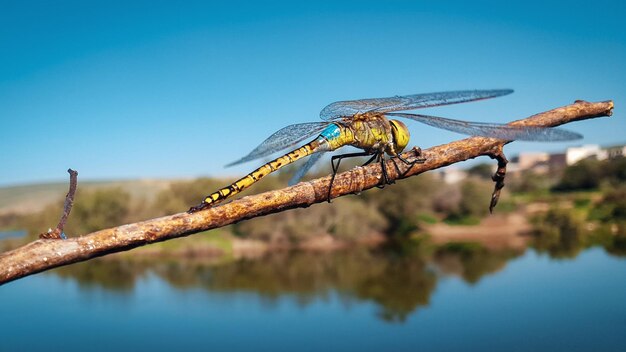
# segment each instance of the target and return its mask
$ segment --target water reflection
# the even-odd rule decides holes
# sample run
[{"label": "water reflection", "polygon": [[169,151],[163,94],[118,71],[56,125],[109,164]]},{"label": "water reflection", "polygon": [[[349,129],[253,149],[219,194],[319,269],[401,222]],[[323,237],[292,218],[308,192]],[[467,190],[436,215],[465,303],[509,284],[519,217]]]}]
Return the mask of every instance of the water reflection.
[{"label": "water reflection", "polygon": [[27,232],[28,231],[22,230],[10,230],[6,231],[0,231],[0,240],[2,240],[12,238],[21,238],[26,236]]},{"label": "water reflection", "polygon": [[572,210],[555,208],[536,218],[532,235],[533,239],[531,243],[532,247],[540,253],[546,253],[552,258],[558,259],[575,258],[585,249],[596,246],[602,247],[610,254],[617,256],[626,256],[626,224],[622,222],[587,224]]},{"label": "water reflection", "polygon": [[[525,250],[513,249],[491,250],[478,243],[460,242],[435,245],[424,236],[410,238],[399,237],[378,249],[356,248],[328,253],[292,251],[272,253],[261,258],[231,261],[197,258],[168,258],[141,256],[113,256],[53,270],[54,275],[74,281],[83,289],[101,288],[122,293],[133,293],[138,281],[150,275],[156,275],[173,287],[181,290],[200,289],[205,291],[226,293],[243,292],[254,293],[270,304],[286,296],[294,297],[303,306],[331,294],[338,295],[346,304],[354,301],[375,303],[378,318],[390,322],[401,322],[428,305],[440,279],[449,276],[456,277],[473,286],[487,276],[506,268],[507,262],[523,254]],[[626,256],[626,233],[624,224],[611,224],[600,226],[591,231],[570,212],[557,209],[549,212],[535,223],[535,228],[529,239],[529,245],[536,251],[560,260],[574,258],[585,249],[595,246],[603,247],[607,253],[616,256]],[[11,240],[0,241],[0,247]]]},{"label": "water reflection", "polygon": [[493,251],[474,243],[450,243],[437,250],[434,259],[438,266],[446,273],[462,277],[464,281],[471,284],[475,284],[483,277],[488,274],[497,272],[505,267],[507,261],[516,257],[522,254],[519,250],[507,250]]},{"label": "water reflection", "polygon": [[605,250],[610,254],[616,256],[622,257],[626,257],[626,235],[620,235],[616,236],[613,236],[608,240],[604,246]]},{"label": "water reflection", "polygon": [[301,305],[306,305],[318,298],[337,293],[344,302],[361,301],[373,302],[378,308],[377,316],[386,321],[403,321],[422,307],[427,305],[440,277],[451,275],[458,276],[467,282],[474,283],[484,276],[502,269],[509,259],[522,253],[489,251],[476,244],[458,244],[429,249],[418,246],[410,250],[388,247],[376,250],[364,249],[355,249],[329,253],[317,253],[292,251],[269,255],[258,259],[241,260],[222,264],[208,263],[201,260],[149,261],[102,259],[57,269],[54,274],[75,280],[85,289],[95,286],[122,292],[131,292],[137,281],[150,273],[158,276],[174,287],[184,290],[199,288],[210,292],[252,292],[269,302],[278,300],[286,294],[295,297]]},{"label": "water reflection", "polygon": [[[357,350],[361,351],[412,350],[417,346],[430,350],[586,350],[619,351],[626,342],[623,298],[626,293],[624,261],[611,258],[598,249],[586,251],[575,260],[556,264],[546,256],[527,250],[522,258],[506,251],[492,252],[474,244],[457,243],[433,248],[420,245],[402,251],[361,249],[325,254],[306,252],[285,252],[254,260],[212,264],[203,260],[141,260],[140,255],[124,261],[119,257],[93,261],[55,271],[56,275],[40,275],[17,281],[1,289],[7,304],[0,305],[0,316],[11,317],[4,326],[2,346],[14,351],[28,341],[30,350],[78,348],[96,342],[96,349],[142,350],[207,349],[249,350],[251,346],[274,350]],[[77,337],[69,340],[57,330],[42,329],[40,339],[28,340],[34,322],[51,320],[59,326],[71,326]],[[154,330],[168,333],[155,335]]]},{"label": "water reflection", "polygon": [[130,261],[122,260],[97,259],[87,262],[81,263],[59,268],[53,271],[54,274],[63,278],[75,280],[82,289],[90,289],[94,287],[99,287],[114,291],[125,292],[132,292],[135,286],[136,281],[149,272],[150,265]]}]

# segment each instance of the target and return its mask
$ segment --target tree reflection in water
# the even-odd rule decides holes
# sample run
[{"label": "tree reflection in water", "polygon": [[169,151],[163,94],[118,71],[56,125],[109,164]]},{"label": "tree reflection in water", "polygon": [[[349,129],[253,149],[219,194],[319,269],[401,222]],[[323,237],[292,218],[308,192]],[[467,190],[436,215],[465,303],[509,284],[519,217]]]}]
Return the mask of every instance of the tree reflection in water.
[{"label": "tree reflection in water", "polygon": [[[260,258],[217,262],[213,259],[187,258],[170,259],[138,256],[116,256],[56,269],[53,273],[62,277],[74,280],[85,289],[96,287],[122,292],[133,292],[136,281],[150,274],[160,277],[171,286],[181,290],[196,289],[222,293],[247,292],[255,294],[271,304],[286,296],[295,297],[303,307],[315,300],[337,294],[347,304],[353,301],[374,302],[378,308],[378,316],[385,321],[403,321],[421,307],[429,305],[430,298],[436,287],[438,279],[444,276],[458,277],[470,284],[475,284],[485,276],[502,270],[508,261],[521,255],[525,251],[503,250],[494,251],[475,243],[452,243],[436,246],[426,240],[412,240],[404,238],[378,249],[356,248],[326,253],[305,251],[286,251],[272,253]],[[575,222],[561,214],[551,214],[549,219],[540,224],[534,232],[532,246],[537,251],[558,259],[573,258],[584,249],[593,246],[603,246],[609,255],[626,256],[626,235],[612,227],[601,227],[591,234],[584,234]]]},{"label": "tree reflection in water", "polygon": [[[427,306],[441,276],[456,276],[470,284],[478,283],[485,276],[503,269],[508,261],[523,254],[523,250],[502,249],[495,251],[476,243],[451,243],[435,246],[426,237],[396,236],[389,243],[379,249],[355,248],[332,252],[290,251],[274,252],[260,258],[243,260],[204,258],[164,258],[159,256],[133,255],[118,255],[61,268],[52,271],[58,276],[76,281],[84,289],[97,287],[120,292],[134,292],[136,281],[149,275],[156,275],[173,287],[183,290],[200,288],[210,292],[251,292],[271,303],[287,295],[294,297],[304,306],[317,299],[336,293],[344,302],[359,301],[374,302],[379,309],[378,316],[385,321],[402,321],[422,307]],[[555,208],[536,218],[530,246],[536,251],[557,259],[574,258],[585,249],[594,246],[601,246],[611,255],[626,256],[626,224],[622,222],[602,224],[592,232],[572,210]]]},{"label": "tree reflection in water", "polygon": [[[211,292],[253,292],[270,303],[286,295],[296,297],[299,303],[304,306],[316,299],[337,293],[348,305],[352,300],[374,302],[379,308],[378,316],[385,321],[403,321],[422,306],[427,306],[440,275],[457,275],[469,282],[476,282],[485,275],[500,270],[513,255],[509,253],[491,252],[477,245],[460,245],[436,248],[426,244],[414,245],[410,248],[399,246],[374,250],[361,248],[325,253],[293,251],[276,253],[257,259],[240,260],[227,263],[208,263],[201,260],[159,260],[141,261],[125,259],[103,259],[57,269],[55,273],[63,277],[75,279],[82,287],[96,286],[123,292],[132,291],[135,281],[151,272],[181,290],[201,288]],[[453,270],[450,262],[456,262]]]},{"label": "tree reflection in water", "polygon": [[626,222],[601,223],[591,231],[587,229],[585,224],[576,213],[568,209],[554,208],[534,219],[534,226],[532,246],[538,253],[547,253],[552,259],[574,259],[585,249],[596,246],[603,247],[607,253],[616,256],[626,256]]}]

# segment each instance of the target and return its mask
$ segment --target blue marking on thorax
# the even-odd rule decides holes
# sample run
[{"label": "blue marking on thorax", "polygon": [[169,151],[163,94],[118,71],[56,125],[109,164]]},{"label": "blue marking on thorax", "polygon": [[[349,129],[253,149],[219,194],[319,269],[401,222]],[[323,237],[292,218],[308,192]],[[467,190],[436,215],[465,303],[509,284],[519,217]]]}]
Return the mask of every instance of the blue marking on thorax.
[{"label": "blue marking on thorax", "polygon": [[325,138],[329,141],[339,138],[341,134],[341,130],[338,125],[337,125],[333,123],[326,127],[326,128],[319,134]]}]

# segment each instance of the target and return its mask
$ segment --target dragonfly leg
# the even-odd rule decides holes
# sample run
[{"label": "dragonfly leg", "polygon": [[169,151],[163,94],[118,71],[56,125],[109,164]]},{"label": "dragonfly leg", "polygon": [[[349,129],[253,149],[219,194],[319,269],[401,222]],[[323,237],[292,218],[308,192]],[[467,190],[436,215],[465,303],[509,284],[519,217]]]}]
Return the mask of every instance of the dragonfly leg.
[{"label": "dragonfly leg", "polygon": [[375,154],[365,163],[361,166],[365,166],[371,163],[375,160],[381,164],[382,174],[383,172],[383,178],[384,182],[383,183],[376,186],[378,188],[384,188],[385,184],[390,184],[386,168],[384,161],[384,158],[382,153],[379,153]]},{"label": "dragonfly leg", "polygon": [[412,167],[416,164],[421,164],[425,162],[427,158],[420,157],[421,155],[421,148],[417,147],[414,147],[413,149],[415,153],[418,158],[413,161],[409,161],[403,157],[399,154],[394,157],[397,158],[403,162],[407,167],[405,171],[403,172],[400,171],[397,165],[394,160],[394,164],[396,167],[396,169],[401,176],[401,177],[405,177],[406,175]]},{"label": "dragonfly leg", "polygon": [[204,201],[198,205],[192,207],[186,212],[190,213],[194,213],[209,207],[209,205],[205,202]]},{"label": "dragonfly leg", "polygon": [[416,160],[411,162],[406,159],[399,154],[395,156],[402,161],[407,165],[413,166],[413,165],[417,164],[421,164],[425,162],[427,158],[420,157],[421,155],[421,148],[417,147],[414,147],[413,150],[417,158]]},{"label": "dragonfly leg", "polygon": [[[397,174],[401,176],[400,177],[404,176],[405,173],[402,172],[399,167],[395,160],[396,158],[397,157],[404,162],[405,162],[406,159],[404,160],[401,159],[399,155],[396,155],[394,158],[393,155],[390,159],[394,165]],[[392,182],[395,183],[395,182],[396,181]]]},{"label": "dragonfly leg", "polygon": [[[329,186],[328,191],[327,199],[330,204],[331,201],[331,192],[335,177],[338,171],[341,160],[345,158],[365,156],[372,155],[368,152],[360,152],[358,153],[351,153],[332,156],[331,160],[332,174]],[[375,154],[372,158],[365,163],[364,166],[372,162],[376,158],[378,154]],[[335,164],[335,160],[338,162]]]},{"label": "dragonfly leg", "polygon": [[373,155],[368,161],[366,161],[362,166],[362,167],[366,166],[373,162],[378,156],[378,154]]},{"label": "dragonfly leg", "polygon": [[[381,184],[377,185],[377,187],[382,189],[383,188],[387,185],[394,184],[396,180],[393,180],[389,177],[384,157],[385,156],[381,153],[377,155],[381,166],[381,170],[383,175],[383,178]],[[394,164],[395,166],[395,161],[392,161]],[[396,167],[397,169],[397,164]]]}]

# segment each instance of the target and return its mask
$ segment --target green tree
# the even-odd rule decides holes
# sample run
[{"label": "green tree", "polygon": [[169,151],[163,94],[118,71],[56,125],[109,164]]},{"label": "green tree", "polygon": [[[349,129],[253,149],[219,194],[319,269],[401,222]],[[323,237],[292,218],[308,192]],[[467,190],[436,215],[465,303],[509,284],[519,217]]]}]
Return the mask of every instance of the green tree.
[{"label": "green tree", "polygon": [[554,186],[553,190],[560,191],[585,190],[589,190],[598,188],[603,177],[601,162],[593,159],[586,159],[566,168],[562,177],[558,184]]},{"label": "green tree", "polygon": [[618,185],[624,183],[626,180],[626,157],[620,157],[613,159],[607,160],[603,162],[603,167],[606,173],[606,179],[608,179],[609,183],[613,185]]},{"label": "green tree", "polygon": [[463,222],[469,220],[473,222],[480,218],[484,217],[488,212],[488,208],[492,190],[491,183],[472,179],[467,179],[460,184],[460,199],[457,207],[450,210],[447,217],[447,220],[454,221],[459,221]]},{"label": "green tree", "polygon": [[554,184],[556,180],[552,179],[549,175],[537,173],[533,171],[529,170],[520,173],[519,175],[515,175],[507,176],[506,185],[507,189],[513,192],[520,193],[535,193],[549,190],[552,184]]},{"label": "green tree", "polygon": [[[78,190],[72,210],[64,230],[70,237],[120,225],[129,222],[131,203],[131,198],[129,194],[120,188],[107,188],[90,191]],[[64,199],[60,200],[45,207],[42,211],[24,216],[19,220],[20,227],[29,231],[28,239],[32,240],[40,234],[57,225],[62,214]]]},{"label": "green tree", "polygon": [[386,232],[390,235],[404,236],[409,234],[419,227],[419,214],[432,213],[433,203],[433,199],[435,195],[444,184],[435,178],[432,174],[425,174],[419,176],[397,181],[397,183],[392,185],[387,186],[383,189],[371,190],[361,195],[364,201],[375,206],[382,215],[387,219],[389,226]]},{"label": "green tree", "polygon": [[491,180],[491,178],[495,171],[494,164],[482,163],[472,167],[467,170],[468,175],[473,176],[475,176],[484,179]]},{"label": "green tree", "polygon": [[234,229],[237,235],[258,239],[278,245],[282,244],[289,245],[297,244],[317,236],[330,235],[337,239],[349,241],[354,241],[369,235],[383,233],[387,227],[387,221],[374,206],[366,203],[356,197],[345,197],[334,200],[332,204],[318,204],[305,209],[295,209],[291,211],[253,219],[235,225]]},{"label": "green tree", "polygon": [[604,183],[614,186],[622,184],[626,179],[626,158],[622,157],[613,159],[599,161],[594,159],[586,159],[566,168],[562,177],[558,184],[552,190],[559,191],[588,190],[599,188]]},{"label": "green tree", "polygon": [[[76,197],[76,201],[73,207],[71,215],[68,220],[67,233],[80,234],[89,233],[98,230],[120,225],[126,222],[130,212],[130,195],[120,188],[110,188],[91,191],[78,191]],[[60,216],[60,208],[57,208],[58,216]]]},{"label": "green tree", "polygon": [[[173,182],[168,189],[160,192],[157,196],[152,206],[150,216],[160,216],[185,211],[191,207],[200,203],[204,198],[207,195],[229,185],[233,180],[225,180],[209,178],[201,178],[190,181]],[[279,188],[286,186],[286,181],[282,182],[277,175],[270,175],[254,185],[250,190],[245,190],[243,194],[237,195],[231,199],[236,199],[244,195],[255,194]]]},{"label": "green tree", "polygon": [[598,220],[606,223],[611,222],[621,222],[626,221],[626,186],[622,186],[617,188],[609,190],[600,201],[596,203],[594,207],[590,210],[589,218],[593,220]]},{"label": "green tree", "polygon": [[185,211],[192,206],[201,202],[206,195],[225,185],[226,182],[208,178],[201,178],[190,181],[185,181],[173,182],[168,189],[162,191],[157,195],[152,207],[154,216],[160,216]]}]

